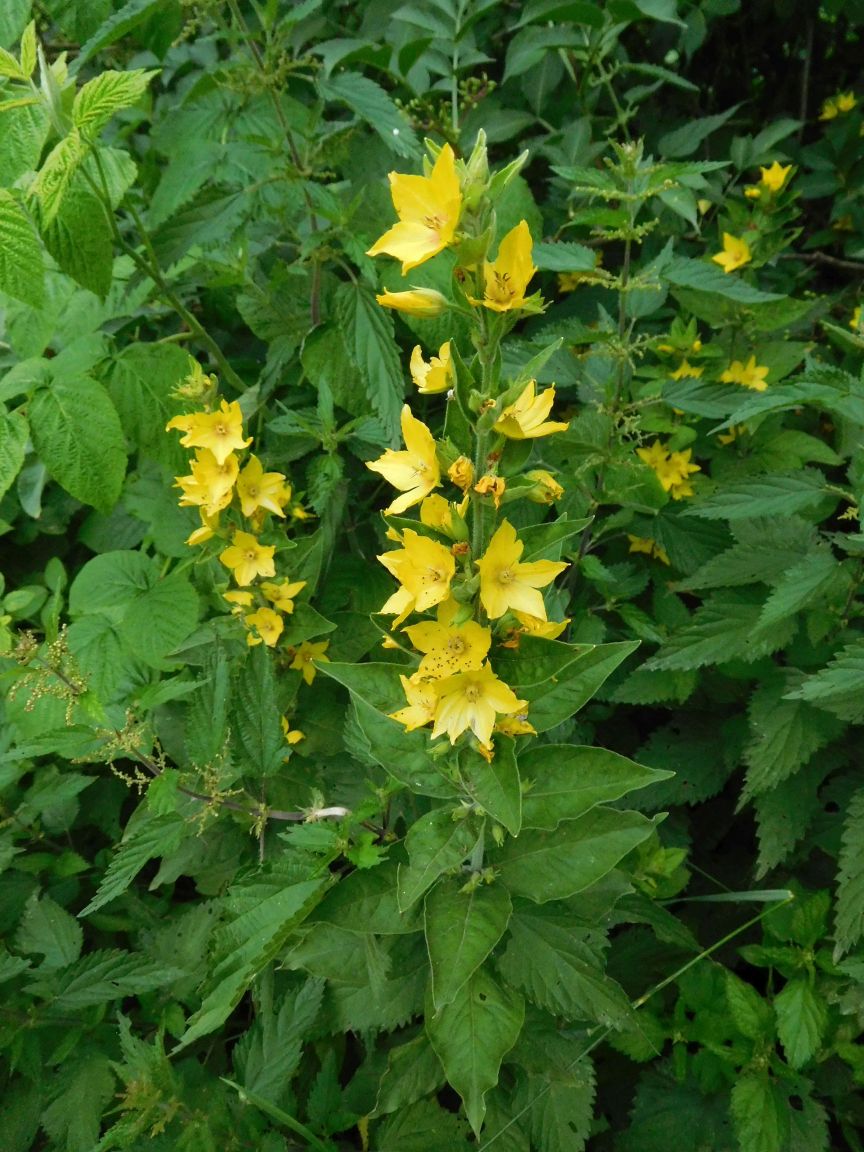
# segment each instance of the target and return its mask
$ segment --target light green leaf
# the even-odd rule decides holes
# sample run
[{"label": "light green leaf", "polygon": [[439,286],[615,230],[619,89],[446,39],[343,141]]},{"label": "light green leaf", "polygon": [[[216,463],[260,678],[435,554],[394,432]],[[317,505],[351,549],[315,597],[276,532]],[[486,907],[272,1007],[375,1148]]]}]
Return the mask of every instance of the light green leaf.
[{"label": "light green leaf", "polygon": [[826,1003],[813,988],[808,977],[803,975],[792,978],[774,999],[774,1008],[777,1018],[777,1031],[788,1062],[794,1069],[800,1070],[815,1056],[821,1045],[828,1022],[828,1011]]},{"label": "light green leaf", "polygon": [[125,347],[114,361],[108,382],[109,392],[116,407],[127,438],[145,454],[171,468],[179,467],[186,454],[178,447],[175,436],[165,433],[165,425],[176,412],[176,400],[172,400],[172,392],[191,371],[193,361],[187,352],[173,344],[144,344],[134,343]]},{"label": "light green leaf", "polygon": [[518,836],[522,822],[522,796],[519,771],[516,760],[513,741],[506,737],[496,738],[494,755],[490,763],[474,749],[466,747],[459,752],[459,771],[466,790],[482,809],[500,823],[514,836]]},{"label": "light green leaf", "polygon": [[96,196],[76,182],[69,189],[58,210],[49,223],[43,226],[42,233],[46,247],[62,269],[79,284],[104,299],[111,289],[113,277],[113,236],[102,205]]},{"label": "light green leaf", "polygon": [[345,104],[378,133],[389,149],[399,156],[415,160],[419,159],[421,150],[410,121],[403,115],[383,88],[368,76],[346,71],[331,76],[325,80],[319,80],[318,89],[323,99],[337,101]]},{"label": "light green leaf", "polygon": [[508,840],[503,849],[495,853],[493,864],[512,895],[526,897],[538,903],[567,898],[585,889],[612,871],[621,859],[652,834],[660,817],[652,821],[635,812],[596,807],[578,819],[564,822],[553,832],[526,830],[516,839]]},{"label": "light green leaf", "polygon": [[506,888],[500,884],[482,885],[464,892],[458,879],[446,879],[439,882],[427,895],[425,901],[425,933],[431,968],[433,1002],[436,1012],[453,1001],[464,984],[483,962],[504,934],[511,914],[511,900]]},{"label": "light green leaf", "polygon": [[184,571],[175,571],[158,580],[148,589],[130,602],[119,622],[118,633],[129,650],[145,663],[152,667],[165,670],[178,661],[170,660],[170,653],[182,643],[193,631],[197,622],[199,606],[198,596]]},{"label": "light green leaf", "polygon": [[629,792],[671,777],[674,773],[645,767],[619,754],[603,748],[566,745],[542,745],[523,752],[519,758],[520,773],[529,787],[523,799],[523,823],[526,828],[553,829],[563,820],[577,819],[595,806],[619,799]]},{"label": "light green leaf", "polygon": [[72,120],[77,129],[93,137],[104,127],[116,112],[134,105],[146,91],[150,81],[158,72],[137,69],[126,72],[106,70],[83,85],[76,93],[72,107]]},{"label": "light green leaf", "polygon": [[24,462],[26,445],[30,435],[27,421],[23,411],[18,408],[10,413],[0,410],[0,499],[6,493],[14,482]]},{"label": "light green leaf", "polygon": [[532,250],[532,261],[539,270],[555,272],[568,272],[591,271],[596,267],[596,256],[593,250],[581,244],[566,242],[551,243],[547,242],[536,242]]},{"label": "light green leaf", "polygon": [[30,219],[12,192],[0,188],[0,290],[17,299],[36,308],[42,305],[44,297],[44,263],[42,249]]},{"label": "light green leaf", "polygon": [[423,816],[412,825],[404,839],[409,858],[409,865],[400,864],[398,871],[398,903],[401,911],[406,911],[419,899],[441,874],[459,866],[472,850],[478,833],[469,819],[453,819],[454,809],[438,808]]},{"label": "light green leaf", "polygon": [[725,985],[726,999],[731,1017],[740,1034],[753,1041],[773,1040],[774,1033],[774,1022],[771,1007],[758,993],[754,988],[727,969],[725,973]]},{"label": "light green leaf", "polygon": [[732,1087],[731,1108],[741,1152],[783,1152],[789,1135],[789,1118],[786,1100],[779,1087],[767,1074],[744,1073],[738,1076]]},{"label": "light green leaf", "polygon": [[82,927],[71,914],[46,895],[40,899],[36,893],[27,902],[24,915],[15,937],[15,949],[20,952],[41,954],[44,958],[40,966],[40,974],[50,969],[61,968],[74,963],[80,955],[83,939]]},{"label": "light green leaf", "polygon": [[30,187],[30,194],[36,200],[40,225],[43,229],[48,227],[57,215],[75,176],[89,152],[89,145],[74,128],[52,148],[44,161],[36,178]]},{"label": "light green leaf", "polygon": [[459,991],[454,1000],[436,1014],[426,1012],[426,1029],[433,1047],[442,1063],[448,1081],[461,1097],[472,1129],[479,1136],[486,1110],[485,1094],[496,1085],[502,1059],[515,1043],[521,1030],[524,1017],[524,1002],[515,991],[502,987],[484,969],[479,969]]}]

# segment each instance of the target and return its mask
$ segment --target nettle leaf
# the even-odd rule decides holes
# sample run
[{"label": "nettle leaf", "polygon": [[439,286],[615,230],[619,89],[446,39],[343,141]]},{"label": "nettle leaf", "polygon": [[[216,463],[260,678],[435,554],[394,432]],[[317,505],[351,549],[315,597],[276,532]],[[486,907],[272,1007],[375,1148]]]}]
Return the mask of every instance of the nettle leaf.
[{"label": "nettle leaf", "polygon": [[442,1064],[449,1083],[461,1095],[469,1122],[475,1134],[479,1135],[486,1111],[485,1094],[497,1084],[502,1059],[517,1041],[524,1019],[524,1002],[518,993],[497,983],[485,969],[479,969],[461,988],[452,1002],[436,1013],[426,1009],[426,1028],[430,1041]]},{"label": "nettle leaf", "polygon": [[564,822],[554,831],[525,830],[517,839],[508,840],[504,847],[494,854],[493,864],[512,895],[525,897],[538,903],[567,898],[585,889],[611,872],[622,858],[650,835],[663,817],[650,820],[638,813],[597,807],[578,819]]},{"label": "nettle leaf", "polygon": [[742,1073],[735,1081],[732,1088],[731,1108],[741,1152],[782,1152],[787,1144],[789,1133],[789,1110],[786,1098],[777,1083],[771,1079],[767,1073]]},{"label": "nettle leaf", "polygon": [[331,983],[325,1002],[326,1018],[334,1032],[360,1032],[370,1034],[391,1031],[406,1024],[422,1012],[424,995],[428,985],[428,958],[424,944],[420,936],[414,934],[394,938],[388,954],[389,972],[359,986]]},{"label": "nettle leaf", "polygon": [[279,771],[284,763],[285,747],[280,725],[280,709],[277,703],[273,663],[269,652],[261,645],[250,650],[233,687],[233,716],[241,747],[251,769],[260,776],[267,776]]},{"label": "nettle leaf", "polygon": [[731,480],[712,495],[693,502],[690,511],[694,516],[732,521],[767,516],[780,517],[815,508],[822,503],[836,505],[840,496],[830,491],[825,476],[814,470],[805,468],[793,473],[778,473],[751,479]]},{"label": "nettle leaf", "polygon": [[856,723],[864,719],[864,637],[847,645],[829,663],[825,668],[807,677],[800,686],[789,693],[790,698],[804,700],[830,712],[844,720]]},{"label": "nettle leaf", "polygon": [[410,864],[400,864],[398,870],[398,902],[400,910],[406,911],[420,898],[442,873],[458,867],[470,853],[477,839],[477,830],[469,819],[453,819],[461,811],[447,808],[439,808],[418,819],[407,832],[405,844]]},{"label": "nettle leaf", "polygon": [[710,559],[695,572],[677,585],[679,589],[690,591],[723,587],[734,587],[755,583],[773,584],[791,568],[801,562],[815,546],[817,534],[813,524],[796,517],[756,518],[751,521],[745,520],[734,523],[735,545]]},{"label": "nettle leaf", "polygon": [[795,1070],[800,1070],[813,1058],[820,1048],[828,1022],[828,1011],[826,1003],[818,994],[806,975],[792,978],[774,999],[774,1008],[777,1018],[777,1031],[788,1062]]},{"label": "nettle leaf", "polygon": [[14,482],[24,462],[27,443],[30,435],[29,426],[23,411],[17,410],[10,413],[0,410],[0,499],[4,496]]},{"label": "nettle leaf", "polygon": [[94,137],[104,127],[116,112],[133,106],[146,91],[150,80],[159,72],[139,69],[123,72],[107,70],[83,85],[76,93],[72,107],[72,120],[75,127],[84,133]]},{"label": "nettle leaf", "polygon": [[804,837],[821,807],[818,798],[818,789],[826,775],[837,763],[829,749],[824,754],[817,753],[807,765],[785,781],[783,787],[755,796],[753,803],[757,824],[759,847],[758,863],[755,878],[759,881],[772,869],[785,861]]},{"label": "nettle leaf", "polygon": [[397,864],[389,860],[372,869],[356,871],[348,874],[325,896],[310,919],[315,922],[325,922],[335,924],[347,931],[364,934],[371,932],[380,935],[401,934],[423,930],[419,906],[415,904],[409,912],[404,913],[399,910],[396,896]]},{"label": "nettle leaf", "polygon": [[94,896],[78,915],[87,917],[123,893],[129,886],[134,878],[151,859],[167,855],[176,850],[181,841],[185,825],[181,816],[172,813],[156,816],[139,808],[140,818],[131,820],[127,826],[124,836]]},{"label": "nettle leaf", "polygon": [[20,952],[41,954],[44,958],[40,966],[40,973],[74,963],[80,955],[83,941],[83,930],[75,918],[47,895],[41,898],[35,893],[27,902],[23,918],[15,936],[15,949]]},{"label": "nettle leaf", "polygon": [[842,583],[837,582],[845,574],[844,570],[828,551],[819,551],[811,554],[789,569],[780,579],[772,590],[764,606],[760,620],[760,628],[769,627],[822,600],[827,594],[836,591],[842,595]]},{"label": "nettle leaf", "polygon": [[705,261],[678,257],[674,259],[662,269],[662,278],[675,287],[693,289],[711,294],[743,305],[752,304],[761,304],[783,300],[784,296],[773,293],[768,293],[754,287],[738,276],[727,274],[716,265]]},{"label": "nettle leaf", "polygon": [[55,1147],[71,1152],[90,1152],[98,1143],[103,1112],[114,1094],[115,1078],[108,1054],[91,1050],[76,1050],[75,1059],[64,1062],[53,1086],[55,1094],[51,1103],[40,1116],[40,1122],[46,1133],[56,1142]]},{"label": "nettle leaf", "polygon": [[513,1105],[530,1104],[529,1120],[532,1139],[537,1148],[547,1152],[582,1152],[592,1129],[594,1116],[595,1082],[594,1069],[588,1058],[577,1062],[566,1075],[551,1073],[545,1075],[529,1074],[525,1080],[524,1089],[517,1094]]},{"label": "nettle leaf", "polygon": [[554,830],[562,820],[577,819],[597,805],[618,800],[629,792],[672,777],[674,773],[645,767],[617,753],[602,748],[565,745],[544,745],[524,751],[519,757],[520,773],[529,786],[523,800],[523,823],[526,828]]},{"label": "nettle leaf", "polygon": [[835,932],[835,961],[857,944],[864,934],[864,790],[858,790],[850,801],[843,833],[839,862]]},{"label": "nettle leaf", "polygon": [[104,388],[90,377],[82,376],[72,379],[55,379],[48,389],[38,391],[31,401],[28,412],[32,437],[38,454],[52,477],[75,498],[105,513],[109,513],[118,500],[125,476],[127,459],[125,441],[117,412]]},{"label": "nettle leaf", "polygon": [[629,999],[623,989],[604,972],[603,957],[590,943],[591,933],[573,927],[572,919],[566,914],[519,906],[510,921],[507,948],[499,962],[499,969],[507,982],[523,991],[531,1001],[551,1014],[571,1020],[591,1021],[618,1028],[622,1027],[631,1014]]},{"label": "nettle leaf", "polygon": [[0,188],[0,290],[9,295],[35,308],[41,307],[44,297],[44,260],[41,246],[30,219],[13,193]]},{"label": "nettle leaf", "polygon": [[340,328],[348,354],[359,371],[372,410],[380,421],[390,442],[395,444],[398,439],[404,392],[404,372],[396,343],[393,319],[376,301],[374,293],[364,283],[346,283],[338,290],[336,308]]},{"label": "nettle leaf", "polygon": [[353,72],[342,72],[318,81],[318,89],[323,99],[337,101],[346,105],[377,132],[389,149],[399,156],[415,160],[420,159],[421,149],[409,120],[401,113],[392,99],[382,87],[369,77]]},{"label": "nettle leaf", "polygon": [[142,994],[175,982],[185,974],[182,969],[151,960],[147,957],[119,950],[101,950],[88,953],[71,965],[44,979],[37,978],[27,986],[27,990],[51,1002],[52,1012],[73,1012],[91,1006]]},{"label": "nettle leaf", "polygon": [[325,982],[309,978],[297,988],[291,989],[271,1006],[271,1010],[259,1012],[252,1026],[241,1038],[231,1053],[237,1077],[244,1087],[278,1105],[283,1103],[288,1085],[296,1072],[300,1062],[303,1042],[316,1025],[320,1011]]},{"label": "nettle leaf", "polygon": [[739,1152],[738,1145],[729,1131],[728,1093],[703,1094],[693,1076],[680,1081],[673,1077],[668,1065],[648,1069],[639,1079],[629,1128],[620,1141],[620,1152],[669,1152],[670,1148],[679,1148],[688,1152]]},{"label": "nettle leaf", "polygon": [[725,970],[725,989],[727,1005],[732,1019],[738,1031],[745,1037],[753,1041],[772,1040],[774,1035],[774,1021],[771,1007],[757,992],[754,988],[738,977],[730,970]]},{"label": "nettle leaf", "polygon": [[468,891],[462,891],[462,882],[457,879],[446,879],[439,882],[426,896],[424,923],[431,968],[433,1002],[436,1012],[453,1001],[464,984],[484,961],[503,935],[507,927],[512,907],[508,890],[500,884],[482,885]]},{"label": "nettle leaf", "polygon": [[374,1132],[374,1147],[377,1152],[469,1152],[477,1146],[467,1143],[467,1125],[462,1117],[441,1107],[433,1098],[418,1101],[401,1110],[397,1111]]}]

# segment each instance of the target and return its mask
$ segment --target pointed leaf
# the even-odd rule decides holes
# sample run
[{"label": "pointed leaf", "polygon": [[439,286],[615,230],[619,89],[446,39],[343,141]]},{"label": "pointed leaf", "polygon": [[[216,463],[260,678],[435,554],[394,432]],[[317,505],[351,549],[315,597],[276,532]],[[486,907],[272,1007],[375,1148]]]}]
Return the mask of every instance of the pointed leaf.
[{"label": "pointed leaf", "polygon": [[465,748],[459,754],[459,771],[466,789],[483,810],[504,826],[514,836],[518,836],[522,822],[522,796],[519,773],[512,739],[501,737],[495,740],[494,755],[490,763],[473,749]]},{"label": "pointed leaf", "polygon": [[417,820],[407,833],[405,843],[410,863],[398,865],[398,901],[400,910],[404,912],[421,897],[442,873],[458,867],[470,853],[477,839],[477,833],[470,821],[465,819],[453,820],[454,810],[441,807]]},{"label": "pointed leaf", "polygon": [[463,985],[483,962],[500,939],[507,927],[511,912],[511,900],[506,888],[499,884],[483,885],[466,892],[460,890],[462,886],[458,880],[443,880],[427,894],[425,902],[425,932],[432,973],[432,997],[436,1011],[453,1001]]}]

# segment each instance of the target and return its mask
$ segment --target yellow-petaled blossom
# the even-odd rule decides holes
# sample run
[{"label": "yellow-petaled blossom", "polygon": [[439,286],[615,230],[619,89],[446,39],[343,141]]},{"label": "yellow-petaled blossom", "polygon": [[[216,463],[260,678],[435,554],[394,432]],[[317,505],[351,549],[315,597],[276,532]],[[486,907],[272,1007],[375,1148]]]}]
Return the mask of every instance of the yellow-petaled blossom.
[{"label": "yellow-petaled blossom", "polygon": [[381,608],[380,614],[394,614],[393,628],[397,628],[414,610],[415,603],[414,598],[406,588],[402,587],[392,594]]},{"label": "yellow-petaled blossom", "polygon": [[699,366],[693,366],[685,359],[677,369],[669,373],[670,378],[676,380],[689,377],[692,378],[698,378],[702,376],[704,369]]},{"label": "yellow-petaled blossom", "polygon": [[240,499],[243,516],[250,517],[260,508],[284,518],[284,506],[291,498],[291,490],[284,475],[278,472],[264,472],[262,464],[256,456],[250,455],[249,461],[240,473],[237,482],[237,493]]},{"label": "yellow-petaled blossom", "polygon": [[502,477],[491,475],[485,475],[477,481],[472,490],[480,495],[488,495],[492,497],[496,509],[500,508],[501,501],[506,489],[506,482]]},{"label": "yellow-petaled blossom", "polygon": [[505,716],[497,721],[494,728],[494,732],[514,738],[521,735],[536,735],[536,729],[522,716],[517,715],[513,716]]},{"label": "yellow-petaled blossom", "polygon": [[749,199],[754,200],[761,198],[762,192],[758,186],[754,185],[745,187],[744,192],[745,197]]},{"label": "yellow-petaled blossom", "polygon": [[728,383],[736,383],[749,389],[761,392],[767,389],[766,379],[770,370],[767,366],[757,365],[755,356],[751,356],[745,365],[742,361],[732,361],[728,369],[723,372],[720,377],[721,382]]},{"label": "yellow-petaled blossom", "polygon": [[242,430],[242,414],[238,402],[227,403],[223,398],[218,412],[210,413],[197,413],[175,417],[166,424],[166,430],[179,429],[185,433],[180,442],[185,447],[209,449],[221,466],[233,450],[241,450],[252,443],[252,438],[243,439]]},{"label": "yellow-petaled blossom", "polygon": [[189,546],[195,546],[206,542],[213,538],[219,526],[219,512],[210,514],[203,507],[198,509],[202,523],[200,527],[192,532],[185,542]]},{"label": "yellow-petaled blossom", "polygon": [[231,610],[233,615],[242,615],[243,609],[251,607],[254,601],[254,597],[253,592],[237,590],[232,590],[223,594],[223,599],[233,606]]},{"label": "yellow-petaled blossom", "polygon": [[[450,589],[450,583],[455,573],[455,558],[448,547],[406,528],[403,534],[403,548],[379,555],[378,559],[403,587],[399,590],[410,598],[412,605],[405,613],[413,608],[421,613],[447,599]],[[401,612],[405,606],[404,594],[395,603],[392,595],[382,609],[382,613]]]},{"label": "yellow-petaled blossom", "polygon": [[387,290],[380,294],[376,295],[376,301],[381,306],[419,318],[429,318],[439,316],[448,306],[448,301],[441,293],[433,289],[421,288],[415,288],[406,291],[394,292]]},{"label": "yellow-petaled blossom", "polygon": [[497,619],[509,610],[518,611],[546,620],[546,613],[542,595],[538,590],[547,585],[569,566],[564,562],[540,561],[519,563],[525,544],[518,538],[515,527],[505,519],[494,534],[484,555],[476,564],[480,573],[480,600],[490,619]]},{"label": "yellow-petaled blossom", "polygon": [[533,486],[523,493],[530,501],[541,504],[551,504],[561,499],[565,490],[549,472],[541,469],[535,469],[526,473],[525,477]]},{"label": "yellow-petaled blossom", "polygon": [[175,477],[175,487],[180,488],[183,494],[179,502],[181,507],[194,506],[200,507],[211,517],[229,505],[232,499],[234,485],[238,478],[239,464],[236,456],[230,452],[221,463],[209,449],[199,449],[190,463],[191,475]]},{"label": "yellow-petaled blossom", "polygon": [[510,687],[498,678],[488,663],[478,669],[458,673],[438,682],[438,700],[434,718],[433,738],[446,733],[452,745],[465,730],[470,730],[483,745],[489,745],[497,716],[524,712],[527,708],[527,701],[518,699]]},{"label": "yellow-petaled blossom", "polygon": [[262,642],[268,647],[275,647],[284,628],[284,623],[279,613],[263,605],[254,612],[244,617],[244,621],[247,626],[257,632],[257,637],[250,633],[247,639],[248,646],[254,646]]},{"label": "yellow-petaled blossom", "polygon": [[312,661],[329,662],[329,658],[324,654],[329,646],[329,641],[316,642],[304,641],[293,650],[293,659],[289,666],[291,669],[300,671],[306,684],[310,686],[318,672]]},{"label": "yellow-petaled blossom", "polygon": [[858,305],[853,312],[849,322],[849,327],[856,332],[864,328],[864,318],[862,318],[862,305]]},{"label": "yellow-petaled blossom", "polygon": [[667,552],[651,538],[642,538],[628,533],[627,538],[630,544],[629,553],[642,553],[659,560],[665,565],[669,565],[670,561]]},{"label": "yellow-petaled blossom", "polygon": [[767,190],[775,194],[781,190],[785,183],[789,173],[792,169],[792,165],[784,166],[780,165],[778,161],[774,161],[770,167],[760,167],[761,178],[760,183]]},{"label": "yellow-petaled blossom", "polygon": [[453,242],[461,211],[462,197],[452,146],[444,144],[428,176],[422,176],[392,172],[388,175],[393,203],[400,221],[378,239],[366,253],[371,256],[385,253],[402,261],[402,275],[437,254]]},{"label": "yellow-petaled blossom", "polygon": [[501,312],[521,308],[525,305],[525,295],[528,284],[536,272],[532,259],[533,241],[526,221],[522,220],[501,240],[496,261],[484,261],[484,298],[480,300],[469,296],[470,303]]},{"label": "yellow-petaled blossom", "polygon": [[650,448],[639,448],[636,453],[655,473],[662,487],[673,499],[678,500],[694,494],[688,478],[690,474],[701,470],[699,466],[690,462],[691,450],[672,453],[657,440]]},{"label": "yellow-petaled blossom", "polygon": [[294,598],[306,585],[306,581],[291,582],[284,580],[278,583],[263,582],[260,587],[262,593],[277,611],[287,614],[293,613],[295,605]]},{"label": "yellow-petaled blossom", "polygon": [[726,274],[730,273],[745,265],[751,261],[752,257],[748,244],[743,238],[736,237],[724,231],[723,236],[723,251],[715,254],[711,257],[712,261],[721,266]]},{"label": "yellow-petaled blossom", "polygon": [[472,462],[466,456],[459,456],[448,469],[447,474],[449,479],[464,492],[473,484],[474,470]]},{"label": "yellow-petaled blossom", "polygon": [[259,576],[267,577],[275,575],[275,568],[273,558],[276,546],[261,545],[256,537],[249,533],[237,531],[233,538],[233,543],[219,555],[220,562],[231,570],[237,584],[241,587],[249,585]]},{"label": "yellow-petaled blossom", "polygon": [[280,719],[280,724],[283,736],[285,740],[288,744],[293,746],[305,738],[304,732],[291,728],[289,718],[283,715]]},{"label": "yellow-petaled blossom", "polygon": [[839,113],[843,114],[852,111],[857,105],[857,99],[852,91],[847,93],[839,94],[836,98],[836,105]]},{"label": "yellow-petaled blossom", "polygon": [[857,100],[853,92],[839,94],[824,101],[821,110],[819,118],[820,121],[828,121],[833,119],[840,115],[851,111],[857,106]]},{"label": "yellow-petaled blossom", "polygon": [[400,424],[406,449],[398,452],[388,448],[378,460],[366,463],[368,468],[382,475],[389,483],[402,492],[384,511],[384,515],[397,514],[418,503],[436,487],[440,485],[440,471],[437,459],[435,440],[427,426],[413,416],[408,405],[403,405]]},{"label": "yellow-petaled blossom", "polygon": [[425,498],[420,505],[420,519],[421,523],[438,531],[455,540],[467,540],[467,527],[464,520],[464,514],[467,504],[465,499],[459,504],[448,501],[440,495],[434,494]]},{"label": "yellow-petaled blossom", "polygon": [[455,378],[455,368],[451,358],[450,340],[440,346],[438,356],[432,356],[428,362],[423,359],[421,347],[417,345],[413,350],[410,362],[410,371],[413,380],[420,394],[434,394],[444,392],[450,389]]},{"label": "yellow-petaled blossom", "polygon": [[519,623],[518,633],[529,635],[541,639],[557,639],[564,631],[570,622],[570,618],[560,621],[550,621],[522,611],[514,611],[513,615]]},{"label": "yellow-petaled blossom", "polygon": [[493,426],[493,430],[510,439],[524,439],[542,437],[566,430],[570,424],[566,422],[547,422],[555,397],[555,387],[551,387],[537,395],[535,380],[530,380],[518,397],[512,404],[506,406]]},{"label": "yellow-petaled blossom", "polygon": [[439,606],[436,622],[426,621],[410,626],[404,630],[417,650],[424,654],[418,670],[419,677],[439,679],[463,671],[480,668],[487,656],[491,642],[491,630],[471,620],[458,625],[453,622],[457,606],[453,600]]},{"label": "yellow-petaled blossom", "polygon": [[388,716],[404,725],[409,732],[433,722],[438,701],[437,686],[434,682],[420,680],[417,676],[407,677],[399,675],[408,705]]}]

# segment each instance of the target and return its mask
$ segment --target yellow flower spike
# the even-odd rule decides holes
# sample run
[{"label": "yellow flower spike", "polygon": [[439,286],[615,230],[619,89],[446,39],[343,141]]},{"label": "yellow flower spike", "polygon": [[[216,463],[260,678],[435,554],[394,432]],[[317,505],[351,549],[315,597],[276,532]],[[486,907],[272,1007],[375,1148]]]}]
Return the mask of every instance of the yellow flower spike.
[{"label": "yellow flower spike", "polygon": [[455,559],[448,547],[408,529],[403,532],[403,548],[379,555],[378,559],[402,585],[402,590],[413,603],[411,607],[406,607],[406,596],[400,596],[395,603],[392,595],[382,609],[383,613],[410,611],[414,608],[419,612],[423,612],[449,597],[450,583],[455,573]]},{"label": "yellow flower spike", "polygon": [[292,661],[289,666],[291,669],[300,671],[306,684],[311,685],[317,673],[312,661],[329,662],[329,658],[325,654],[329,646],[329,641],[316,642],[304,641],[295,648]]},{"label": "yellow flower spike", "polygon": [[286,482],[286,477],[278,472],[264,472],[260,460],[251,454],[249,460],[237,479],[237,490],[243,515],[250,518],[259,508],[269,511],[278,516],[284,518],[284,505],[291,500],[291,488]]},{"label": "yellow flower spike", "polygon": [[408,405],[403,405],[401,419],[401,427],[406,449],[402,451],[387,449],[378,460],[366,463],[368,468],[382,475],[389,483],[402,492],[384,511],[385,515],[398,514],[418,503],[436,487],[440,485],[440,471],[436,454],[436,442],[427,426],[413,416]]},{"label": "yellow flower spike", "polygon": [[453,242],[461,211],[462,195],[452,147],[446,143],[441,149],[429,176],[389,173],[392,200],[400,221],[374,243],[366,253],[371,256],[386,253],[401,261],[403,275],[437,254]]},{"label": "yellow flower spike", "polygon": [[668,478],[671,482],[667,485],[661,476],[661,482],[669,493],[673,500],[679,500],[693,495],[694,491],[688,479],[689,474],[701,471],[700,466],[690,462],[692,450],[688,448],[685,452],[670,452]]},{"label": "yellow flower spike", "polygon": [[725,273],[730,273],[745,265],[751,261],[752,257],[749,247],[745,240],[723,232],[723,251],[712,256],[711,260],[722,267]]},{"label": "yellow flower spike", "polygon": [[527,701],[518,699],[512,689],[497,677],[488,663],[479,669],[458,673],[438,682],[438,698],[432,734],[434,738],[446,733],[452,745],[463,732],[470,730],[483,745],[489,745],[498,713],[506,715],[524,712],[527,708]]},{"label": "yellow flower spike", "polygon": [[499,418],[493,426],[493,430],[508,438],[517,440],[541,437],[567,430],[569,422],[546,422],[555,399],[555,387],[551,387],[539,394],[536,393],[536,381],[530,380],[516,400],[504,408]]},{"label": "yellow flower spike", "polygon": [[410,362],[410,371],[414,382],[420,394],[434,394],[445,392],[451,388],[455,379],[455,369],[451,359],[450,340],[440,346],[438,356],[432,356],[428,363],[423,359],[421,347],[417,345],[413,350]]},{"label": "yellow flower spike", "polygon": [[415,288],[406,291],[394,292],[387,290],[380,294],[376,295],[376,300],[380,306],[404,313],[419,318],[430,318],[438,316],[448,308],[448,301],[441,293],[433,289]]},{"label": "yellow flower spike", "polygon": [[774,161],[770,167],[764,167],[760,166],[761,177],[760,184],[769,191],[775,194],[781,190],[785,183],[788,175],[793,165],[781,166],[778,161]]},{"label": "yellow flower spike", "polygon": [[194,506],[201,507],[209,516],[213,516],[230,504],[233,494],[233,488],[239,473],[239,464],[235,455],[230,452],[221,463],[209,449],[199,449],[190,464],[191,475],[175,478],[175,487],[180,488],[183,494],[179,502],[181,507]]},{"label": "yellow flower spike", "polygon": [[533,487],[524,492],[530,501],[540,504],[551,504],[557,502],[564,494],[565,490],[547,470],[535,469],[526,473],[525,478],[531,482]]},{"label": "yellow flower spike", "polygon": [[474,470],[472,462],[466,456],[460,456],[448,469],[447,475],[450,480],[465,493],[473,485]]},{"label": "yellow flower spike", "polygon": [[426,621],[408,627],[404,630],[417,650],[424,654],[418,670],[418,676],[428,678],[439,679],[464,671],[480,668],[487,657],[491,641],[491,630],[471,620],[459,625],[452,623],[458,606],[451,601],[439,606],[436,622]]},{"label": "yellow flower spike", "polygon": [[278,583],[266,582],[261,583],[261,592],[277,611],[287,614],[293,613],[295,605],[294,598],[306,585],[306,581],[291,582],[284,580]]},{"label": "yellow flower spike", "polygon": [[649,448],[637,448],[637,455],[651,468],[656,471],[660,468],[663,467],[668,459],[668,451],[661,443],[658,438]]},{"label": "yellow flower spike", "polygon": [[467,297],[472,304],[484,306],[492,310],[501,312],[524,307],[527,286],[537,270],[531,261],[533,242],[526,220],[522,220],[500,242],[497,259],[493,262],[486,261],[484,265],[484,276],[485,288],[483,300]]},{"label": "yellow flower spike", "polygon": [[745,187],[744,192],[745,197],[749,199],[754,200],[761,198],[762,193],[760,187],[753,185]]},{"label": "yellow flower spike", "polygon": [[258,576],[275,576],[275,569],[273,558],[276,546],[262,546],[256,537],[248,532],[236,531],[232,544],[219,555],[220,562],[231,571],[237,584],[241,587],[249,586]]},{"label": "yellow flower spike", "polygon": [[751,356],[745,365],[742,361],[733,361],[720,377],[721,382],[728,383],[736,383],[749,389],[761,392],[767,389],[766,379],[769,373],[769,367],[757,365],[755,356]]},{"label": "yellow flower spike", "polygon": [[669,373],[670,378],[676,380],[684,378],[698,378],[702,376],[704,369],[699,366],[693,366],[685,359],[677,369]]},{"label": "yellow flower spike", "polygon": [[[420,519],[421,523],[440,532],[454,540],[467,540],[467,527],[464,521],[464,507],[448,501],[440,495],[434,494],[425,498],[420,505]],[[398,543],[401,538],[397,536],[396,539]]]},{"label": "yellow flower spike", "polygon": [[836,99],[832,97],[825,100],[822,105],[819,117],[819,121],[830,121],[838,116],[838,109]]},{"label": "yellow flower spike", "polygon": [[268,647],[275,647],[284,628],[284,623],[279,613],[268,607],[259,607],[257,611],[244,617],[245,624],[257,632],[257,637],[250,633],[247,637],[248,646],[254,646],[262,642]]},{"label": "yellow flower spike", "polygon": [[218,412],[210,413],[198,413],[174,417],[166,426],[166,430],[179,429],[185,433],[180,442],[185,447],[208,449],[221,466],[233,451],[243,449],[252,443],[252,438],[242,439],[242,414],[237,400],[229,404],[223,399]]},{"label": "yellow flower spike", "polygon": [[408,733],[433,722],[438,702],[437,687],[434,683],[425,682],[413,677],[409,678],[400,674],[400,678],[408,705],[388,716],[402,724]]},{"label": "yellow flower spike", "polygon": [[480,573],[480,596],[481,602],[490,619],[497,619],[510,610],[525,612],[546,621],[544,599],[538,589],[546,586],[569,566],[564,562],[541,561],[519,563],[525,545],[519,540],[515,528],[505,519],[495,532],[483,557],[475,563]]},{"label": "yellow flower spike", "polygon": [[473,487],[473,491],[481,495],[490,495],[493,499],[496,510],[500,508],[502,498],[506,489],[506,482],[502,477],[491,475],[483,475]]}]

